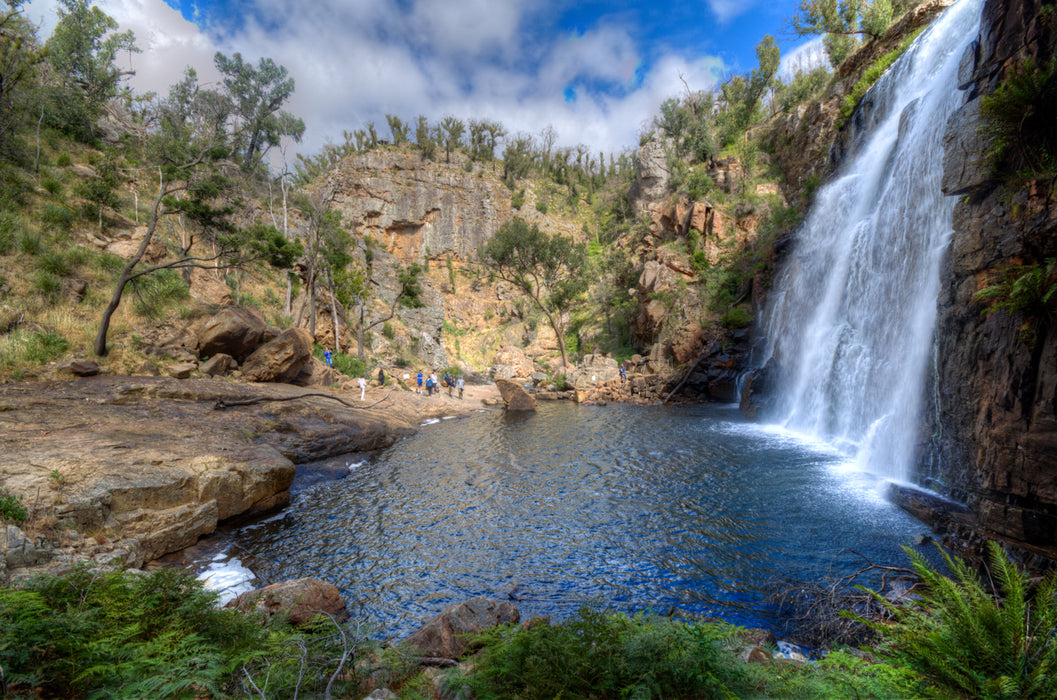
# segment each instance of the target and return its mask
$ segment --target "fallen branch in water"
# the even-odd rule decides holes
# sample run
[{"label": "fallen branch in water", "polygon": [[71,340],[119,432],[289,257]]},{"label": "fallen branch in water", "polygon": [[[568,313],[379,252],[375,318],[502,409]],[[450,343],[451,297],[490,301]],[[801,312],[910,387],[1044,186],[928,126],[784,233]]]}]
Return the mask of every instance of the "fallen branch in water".
[{"label": "fallen branch in water", "polygon": [[386,401],[395,389],[389,391],[383,398],[371,404],[364,406],[355,405],[333,395],[322,393],[308,393],[295,396],[274,398],[272,397],[261,397],[240,401],[226,401],[222,399],[218,399],[214,406],[214,410],[220,410],[229,408],[253,405],[268,402],[272,402],[289,401],[312,397],[319,397],[333,400],[338,402],[349,408],[363,410],[372,408]]}]

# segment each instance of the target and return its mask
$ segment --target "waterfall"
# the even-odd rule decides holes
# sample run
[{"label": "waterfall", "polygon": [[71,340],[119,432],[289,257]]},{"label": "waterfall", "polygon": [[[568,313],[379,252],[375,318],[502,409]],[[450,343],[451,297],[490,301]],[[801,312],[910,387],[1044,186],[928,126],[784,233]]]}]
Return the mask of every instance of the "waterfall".
[{"label": "waterfall", "polygon": [[964,102],[957,78],[960,59],[966,46],[977,36],[983,0],[960,0],[935,21],[866,94],[874,106],[872,125],[851,160],[846,161],[833,180],[819,190],[776,281],[769,306],[760,321],[767,340],[759,366],[771,363],[777,383],[772,418],[791,430],[825,440],[849,455],[858,467],[890,479],[908,481],[915,456],[922,399],[936,311],[940,266],[952,232],[953,199],[941,195],[942,138],[948,117]]}]

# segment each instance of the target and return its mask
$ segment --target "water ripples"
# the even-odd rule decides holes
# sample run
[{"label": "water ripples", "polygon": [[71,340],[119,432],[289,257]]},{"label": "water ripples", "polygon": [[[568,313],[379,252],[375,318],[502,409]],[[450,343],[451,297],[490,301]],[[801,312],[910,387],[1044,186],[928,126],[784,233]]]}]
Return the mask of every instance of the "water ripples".
[{"label": "water ripples", "polygon": [[879,560],[904,561],[898,545],[907,544],[921,526],[879,498],[864,496],[862,483],[850,488],[838,457],[747,426],[728,408],[583,407],[550,403],[534,414],[483,413],[422,428],[416,435],[356,465],[339,481],[313,482],[312,469],[302,469],[292,505],[285,515],[238,530],[230,536],[269,580],[314,575],[338,585],[354,609],[378,621],[395,637],[408,632],[446,606],[475,595],[512,598],[526,615],[547,614],[562,618],[593,597],[628,611],[651,607],[719,616],[743,624],[769,624],[766,594],[778,578],[807,579],[846,567],[836,553],[850,546]]}]

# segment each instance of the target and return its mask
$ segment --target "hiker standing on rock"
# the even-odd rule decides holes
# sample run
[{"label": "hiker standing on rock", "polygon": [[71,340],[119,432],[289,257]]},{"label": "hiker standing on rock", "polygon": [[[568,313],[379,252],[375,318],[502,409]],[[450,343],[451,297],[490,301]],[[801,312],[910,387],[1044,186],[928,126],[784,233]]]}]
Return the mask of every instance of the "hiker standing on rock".
[{"label": "hiker standing on rock", "polygon": [[464,386],[465,385],[464,378],[460,375],[457,381],[457,385],[459,397],[461,399],[463,398]]},{"label": "hiker standing on rock", "polygon": [[366,385],[366,380],[364,376],[360,376],[357,381],[359,387],[361,392],[360,400],[362,401],[364,400]]}]

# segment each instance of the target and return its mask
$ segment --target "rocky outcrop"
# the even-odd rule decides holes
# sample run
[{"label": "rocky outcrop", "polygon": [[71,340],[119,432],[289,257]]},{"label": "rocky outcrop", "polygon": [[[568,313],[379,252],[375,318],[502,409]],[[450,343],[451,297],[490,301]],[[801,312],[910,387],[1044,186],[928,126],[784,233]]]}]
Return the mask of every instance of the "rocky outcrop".
[{"label": "rocky outcrop", "polygon": [[520,348],[508,345],[503,347],[495,354],[492,364],[492,370],[496,378],[505,379],[528,378],[534,373],[534,364]]},{"label": "rocky outcrop", "polygon": [[[1004,271],[1015,265],[1038,265],[1057,255],[1057,210],[1052,203],[1052,181],[997,180],[980,154],[988,148],[978,130],[980,97],[990,93],[1029,57],[1038,66],[1047,65],[1057,50],[1057,26],[1045,17],[1042,0],[987,0],[979,39],[965,51],[960,79],[969,101],[948,123],[944,186],[946,193],[962,195],[954,213],[954,231],[938,304],[935,375],[924,434],[930,445],[920,471],[926,484],[968,504],[984,529],[1022,543],[1057,548],[1057,331],[1052,324],[1054,309],[984,312],[984,303],[973,300],[974,293],[1001,280]],[[1008,161],[1002,168],[1016,173],[1018,164]]]},{"label": "rocky outcrop", "polygon": [[867,43],[841,65],[821,97],[774,118],[768,127],[772,149],[784,175],[781,186],[785,199],[806,208],[814,189],[857,147],[870,125],[873,112],[868,100],[855,113],[853,120],[838,130],[842,102],[866,70],[878,59],[894,49],[911,33],[921,27],[926,26],[951,4],[954,0],[928,0],[907,13],[878,39]]},{"label": "rocky outcrop", "polygon": [[344,222],[377,241],[394,255],[402,264],[421,263],[429,256],[450,252],[464,259],[486,242],[510,215],[510,192],[495,179],[478,177],[471,172],[426,161],[417,153],[386,149],[374,150],[345,159],[328,177],[326,186],[336,192],[333,207],[342,213]]},{"label": "rocky outcrop", "polygon": [[345,621],[350,617],[340,592],[335,586],[317,578],[307,577],[277,583],[244,593],[225,604],[224,608],[233,608],[245,613],[259,613],[267,616],[282,615],[287,616],[290,622],[295,625],[303,624],[320,614],[328,615],[338,621]]},{"label": "rocky outcrop", "polygon": [[640,148],[636,162],[636,177],[628,196],[633,210],[638,213],[646,212],[650,204],[666,198],[670,187],[671,175],[668,161],[673,145],[669,140],[661,138],[653,138]]},{"label": "rocky outcrop", "polygon": [[423,656],[436,658],[457,659],[473,650],[467,638],[488,628],[505,624],[517,624],[520,620],[519,611],[514,605],[506,601],[491,600],[483,597],[475,597],[463,603],[451,606],[447,608],[406,639],[406,643],[418,649]]},{"label": "rocky outcrop", "polygon": [[[350,409],[321,397],[292,399],[306,392],[285,384],[250,385],[211,380],[103,376],[64,382],[0,384],[0,454],[5,454],[0,486],[22,496],[32,512],[24,530],[57,567],[79,559],[138,567],[149,560],[190,545],[227,518],[284,506],[294,474],[294,462],[309,462],[335,455],[381,448],[414,431],[414,405],[388,414]],[[224,411],[213,410],[217,402],[248,401],[261,402]]]},{"label": "rocky outcrop", "polygon": [[536,401],[534,397],[526,392],[524,388],[516,382],[503,379],[496,379],[496,385],[499,390],[507,410],[514,411],[532,411],[536,410]]}]

